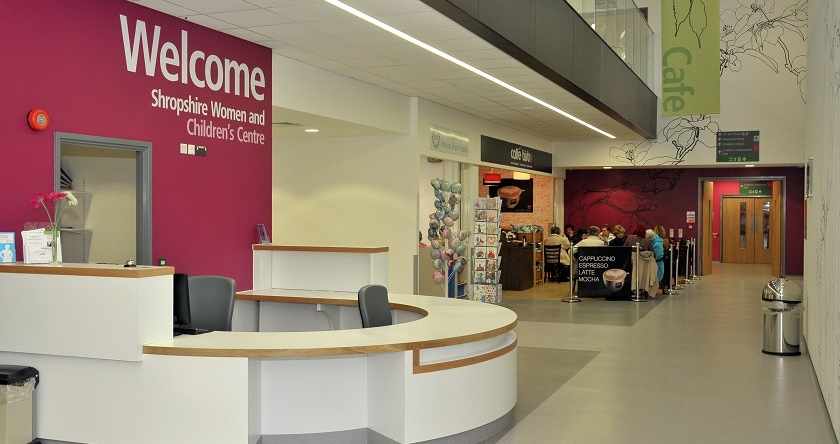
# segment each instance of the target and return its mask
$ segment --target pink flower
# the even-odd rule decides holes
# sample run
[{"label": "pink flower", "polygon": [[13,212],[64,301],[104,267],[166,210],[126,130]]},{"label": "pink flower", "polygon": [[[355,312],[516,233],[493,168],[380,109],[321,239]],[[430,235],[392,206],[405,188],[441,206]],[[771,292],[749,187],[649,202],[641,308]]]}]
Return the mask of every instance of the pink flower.
[{"label": "pink flower", "polygon": [[[37,193],[30,198],[30,203],[35,209],[42,207],[45,211],[50,224],[54,229],[58,229],[59,223],[63,208],[65,203],[71,205],[75,205],[79,202],[71,192],[50,192],[48,193]],[[46,203],[48,201],[53,202],[53,211],[51,212]]]},{"label": "pink flower", "polygon": [[30,198],[30,203],[32,207],[37,209],[38,208],[42,205],[42,203],[47,196],[47,194],[45,193],[37,193]]},{"label": "pink flower", "polygon": [[67,196],[67,192],[51,192],[47,194],[46,198],[52,202],[56,202],[61,199]]}]

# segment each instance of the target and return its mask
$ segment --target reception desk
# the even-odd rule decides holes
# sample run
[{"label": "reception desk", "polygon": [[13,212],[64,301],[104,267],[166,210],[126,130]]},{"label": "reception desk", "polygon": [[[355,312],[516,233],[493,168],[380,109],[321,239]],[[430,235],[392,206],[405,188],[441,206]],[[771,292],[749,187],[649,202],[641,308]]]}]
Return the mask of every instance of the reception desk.
[{"label": "reception desk", "polygon": [[[24,348],[7,339],[0,349],[0,364],[27,365],[40,369],[42,380],[36,391],[36,433],[40,438],[89,443],[202,443],[237,444],[296,442],[304,439],[364,444],[373,435],[378,442],[411,443],[437,439],[470,442],[463,434],[489,432],[504,425],[516,401],[516,314],[502,307],[470,301],[408,295],[388,295],[399,324],[371,329],[355,328],[358,315],[355,293],[341,288],[361,281],[382,279],[382,263],[387,267],[387,251],[312,250],[294,251],[280,247],[255,251],[255,286],[273,286],[238,293],[236,307],[239,331],[175,337],[171,335],[171,268],[151,267],[156,276],[88,276],[82,272],[90,267],[74,268],[79,275],[65,273],[74,266],[42,267],[41,272],[50,283],[30,279],[29,266],[0,267],[0,288],[17,288],[12,299],[5,290],[0,297],[2,309],[28,306],[21,293],[45,296],[66,280],[87,277],[102,295],[115,294],[108,287],[120,287],[118,279],[135,280],[138,301],[148,297],[157,306],[165,302],[169,310],[163,315],[140,302],[133,310],[137,319],[165,318],[166,338],[141,339],[139,356],[87,356],[47,348],[35,338]],[[321,278],[310,283],[315,289],[275,288],[283,283],[283,269],[293,262],[312,260],[342,266],[350,253],[349,263],[359,267],[349,283]],[[300,321],[291,331],[281,331],[284,322],[270,317],[296,306]],[[143,338],[160,328],[141,321],[137,337]],[[90,311],[88,318],[102,315],[90,307],[79,306],[76,311]],[[169,282],[163,289],[148,285],[144,280]],[[309,323],[311,331],[301,331],[307,317],[324,323]],[[25,310],[53,312],[51,305]],[[307,280],[287,281],[301,287]],[[24,337],[28,331],[16,331],[14,337]],[[87,291],[73,289],[74,298]],[[110,331],[99,332],[106,339]]]}]

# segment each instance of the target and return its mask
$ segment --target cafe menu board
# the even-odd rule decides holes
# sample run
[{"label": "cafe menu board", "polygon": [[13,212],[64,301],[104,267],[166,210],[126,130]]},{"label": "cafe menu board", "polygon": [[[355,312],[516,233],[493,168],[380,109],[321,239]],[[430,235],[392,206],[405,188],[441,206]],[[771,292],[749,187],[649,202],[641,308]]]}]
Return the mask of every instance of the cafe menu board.
[{"label": "cafe menu board", "polygon": [[631,295],[631,273],[632,267],[631,254],[632,248],[626,247],[593,246],[591,247],[579,247],[577,251],[578,279],[579,296],[598,297],[603,297],[607,299],[629,299]]},{"label": "cafe menu board", "polygon": [[472,283],[468,298],[472,300],[491,303],[500,303],[502,298],[502,290],[500,282],[501,273],[500,268],[501,258],[499,254],[500,248],[500,220],[501,198],[475,198],[475,205],[473,235]]}]

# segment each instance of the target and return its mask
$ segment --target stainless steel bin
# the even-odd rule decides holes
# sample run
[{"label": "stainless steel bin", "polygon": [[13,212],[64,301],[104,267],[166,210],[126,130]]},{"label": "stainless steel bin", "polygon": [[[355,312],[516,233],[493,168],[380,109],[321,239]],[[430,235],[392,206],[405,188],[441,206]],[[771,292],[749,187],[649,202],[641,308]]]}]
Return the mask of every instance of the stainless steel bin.
[{"label": "stainless steel bin", "polygon": [[33,441],[32,399],[33,391],[40,377],[36,368],[20,366],[0,365],[0,444],[37,443],[37,439]]},{"label": "stainless steel bin", "polygon": [[800,339],[802,304],[802,292],[798,285],[785,279],[775,279],[764,286],[762,297],[762,305],[764,317],[763,353],[782,356],[800,355]]}]

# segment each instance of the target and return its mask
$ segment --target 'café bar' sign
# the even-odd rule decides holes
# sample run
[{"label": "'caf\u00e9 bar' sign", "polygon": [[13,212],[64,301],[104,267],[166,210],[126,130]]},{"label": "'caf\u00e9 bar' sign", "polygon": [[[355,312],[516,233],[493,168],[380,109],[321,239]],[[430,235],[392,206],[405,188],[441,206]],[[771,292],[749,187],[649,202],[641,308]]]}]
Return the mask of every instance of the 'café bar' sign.
[{"label": "'caf\u00e9 bar' sign", "polygon": [[485,162],[548,173],[552,173],[552,154],[483,135],[481,137],[481,161]]}]

